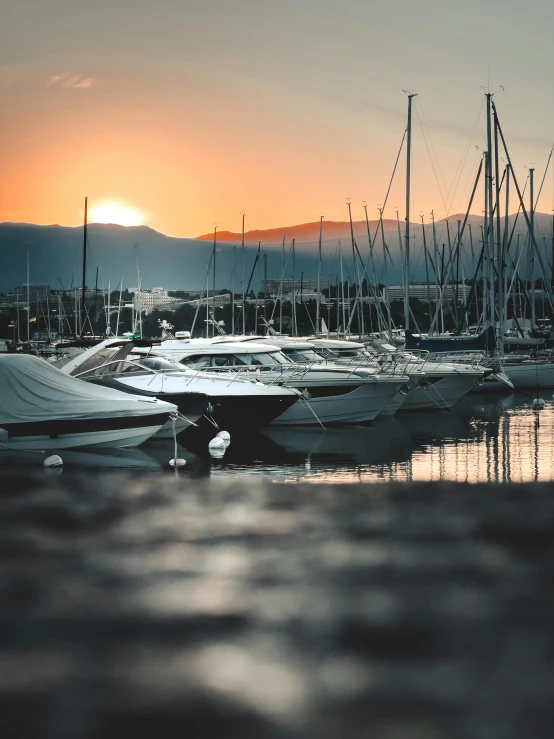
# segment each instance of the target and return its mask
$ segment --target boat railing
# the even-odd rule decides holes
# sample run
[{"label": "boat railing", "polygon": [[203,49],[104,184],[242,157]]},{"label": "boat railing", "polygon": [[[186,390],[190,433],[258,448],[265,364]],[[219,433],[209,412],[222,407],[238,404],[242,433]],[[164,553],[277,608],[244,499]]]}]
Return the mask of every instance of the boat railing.
[{"label": "boat railing", "polygon": [[234,379],[239,378],[251,380],[258,379],[263,375],[267,377],[270,373],[275,376],[268,382],[263,383],[267,385],[284,384],[288,381],[301,379],[315,366],[320,366],[319,362],[306,363],[306,364],[295,363],[262,365],[230,365],[219,367],[206,367],[202,368],[202,372],[219,375],[219,376],[227,374],[232,375]]}]

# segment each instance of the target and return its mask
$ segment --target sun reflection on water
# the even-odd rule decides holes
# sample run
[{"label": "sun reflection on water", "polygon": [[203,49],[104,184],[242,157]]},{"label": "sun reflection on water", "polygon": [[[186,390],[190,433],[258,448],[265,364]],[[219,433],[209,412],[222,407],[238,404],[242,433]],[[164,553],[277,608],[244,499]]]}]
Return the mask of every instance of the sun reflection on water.
[{"label": "sun reflection on water", "polygon": [[513,395],[508,397],[479,397],[463,402],[452,412],[437,414],[400,413],[392,419],[378,420],[370,427],[329,428],[325,433],[318,429],[267,429],[263,434],[273,446],[258,450],[255,459],[241,459],[240,452],[234,453],[211,470],[211,476],[260,474],[276,482],[328,482],[339,483],[405,481],[513,482],[554,481],[554,404],[550,400],[542,411],[533,411],[526,396]]}]

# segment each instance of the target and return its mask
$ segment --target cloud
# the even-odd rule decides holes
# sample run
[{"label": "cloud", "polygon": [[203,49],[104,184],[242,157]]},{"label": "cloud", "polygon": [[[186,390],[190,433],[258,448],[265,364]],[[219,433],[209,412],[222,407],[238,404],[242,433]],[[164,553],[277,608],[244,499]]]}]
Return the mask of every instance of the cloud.
[{"label": "cloud", "polygon": [[54,87],[54,86],[72,88],[76,89],[81,88],[86,89],[98,85],[98,80],[92,77],[87,77],[83,75],[73,74],[67,72],[59,74],[51,75],[46,82],[47,86]]}]

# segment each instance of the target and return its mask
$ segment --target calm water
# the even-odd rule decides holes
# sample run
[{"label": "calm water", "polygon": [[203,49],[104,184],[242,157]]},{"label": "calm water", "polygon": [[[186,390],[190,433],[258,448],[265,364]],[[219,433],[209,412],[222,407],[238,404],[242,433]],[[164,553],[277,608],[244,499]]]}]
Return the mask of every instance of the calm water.
[{"label": "calm water", "polygon": [[[450,480],[476,482],[547,481],[554,479],[554,404],[550,398],[542,411],[533,411],[529,396],[514,394],[509,396],[475,395],[460,402],[453,411],[438,413],[401,413],[391,419],[379,419],[370,426],[329,428],[325,431],[319,428],[266,429],[249,437],[234,437],[223,459],[212,459],[204,447],[192,449],[179,448],[179,454],[188,464],[178,472],[181,476],[212,477],[259,475],[276,482],[312,481],[316,482],[399,481]],[[65,469],[86,468],[109,470],[123,469],[174,474],[167,462],[173,457],[173,443],[168,441],[150,442],[139,449],[96,452],[62,451]],[[0,452],[0,465],[3,469],[42,465],[43,455],[36,453],[19,454]],[[548,399],[550,394],[544,391],[543,396]]]}]

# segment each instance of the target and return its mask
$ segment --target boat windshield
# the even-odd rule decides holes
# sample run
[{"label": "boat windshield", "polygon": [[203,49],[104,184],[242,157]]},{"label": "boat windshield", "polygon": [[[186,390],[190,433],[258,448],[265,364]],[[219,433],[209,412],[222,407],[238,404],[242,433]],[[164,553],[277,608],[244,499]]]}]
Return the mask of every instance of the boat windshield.
[{"label": "boat windshield", "polygon": [[348,358],[363,357],[364,355],[363,350],[357,349],[339,349],[335,351],[339,358]]},{"label": "boat windshield", "polygon": [[86,373],[92,373],[88,376],[100,376],[90,372],[92,371],[107,363],[114,358],[121,348],[119,345],[115,347],[106,347],[91,356],[75,368],[71,374],[75,376],[79,375],[80,376]]},{"label": "boat windshield", "polygon": [[122,360],[118,361],[115,361],[105,364],[100,367],[86,371],[76,376],[82,379],[86,379],[106,377],[116,374],[149,374],[153,373],[152,370],[142,366],[135,362],[127,360]]},{"label": "boat windshield", "polygon": [[143,357],[139,358],[133,357],[133,360],[140,365],[154,371],[175,372],[182,371],[178,364],[167,359],[159,357],[150,356],[148,357]]},{"label": "boat windshield", "polygon": [[298,363],[311,362],[324,362],[325,360],[318,352],[312,349],[306,349],[298,350],[294,348],[284,348],[283,353],[291,360]]}]

